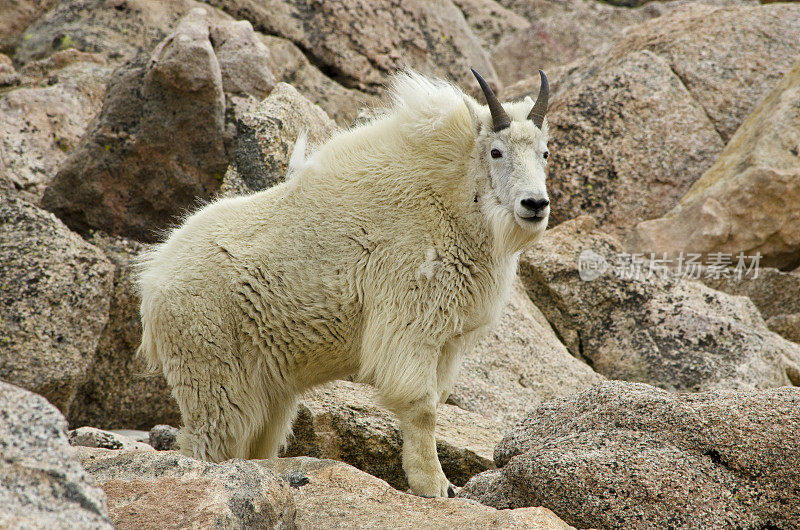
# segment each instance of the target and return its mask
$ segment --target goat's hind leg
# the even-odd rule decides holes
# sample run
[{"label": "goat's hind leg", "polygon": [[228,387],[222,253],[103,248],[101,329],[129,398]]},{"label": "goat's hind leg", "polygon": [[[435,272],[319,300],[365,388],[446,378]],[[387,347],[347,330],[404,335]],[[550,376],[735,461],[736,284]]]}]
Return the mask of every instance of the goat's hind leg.
[{"label": "goat's hind leg", "polygon": [[170,344],[170,356],[161,362],[166,379],[179,406],[183,423],[178,440],[180,451],[188,456],[202,460],[218,462],[234,458],[243,458],[247,456],[244,442],[252,438],[253,416],[258,417],[253,410],[247,387],[243,386],[236,361],[232,359],[228,345],[211,342],[198,337],[193,341],[188,334],[184,334]]},{"label": "goat's hind leg", "polygon": [[229,386],[222,376],[207,378],[199,378],[183,384],[173,385],[173,394],[180,407],[183,424],[178,439],[179,450],[188,456],[202,460],[218,462],[234,458],[243,458],[247,456],[244,441],[252,438],[250,415],[245,413],[237,392],[229,390]]},{"label": "goat's hind leg", "polygon": [[298,400],[297,395],[284,395],[271,399],[269,406],[264,418],[261,428],[250,443],[248,459],[265,459],[277,457],[285,444],[290,433],[297,410]]}]

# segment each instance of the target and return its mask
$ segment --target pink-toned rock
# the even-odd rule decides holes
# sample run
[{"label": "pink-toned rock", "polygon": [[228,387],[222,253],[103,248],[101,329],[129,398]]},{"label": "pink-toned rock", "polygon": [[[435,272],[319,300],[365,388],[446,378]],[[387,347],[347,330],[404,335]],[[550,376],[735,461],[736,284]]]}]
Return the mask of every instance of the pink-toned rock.
[{"label": "pink-toned rock", "polygon": [[[531,81],[538,80],[537,69],[542,68],[548,71],[590,55],[600,56],[618,40],[623,39],[629,28],[679,9],[693,10],[699,5],[723,6],[728,5],[758,5],[753,0],[678,0],[651,2],[641,6],[620,7],[620,1],[600,2],[592,0],[500,0],[509,9],[523,16],[531,24],[505,34],[491,50],[492,59],[501,81],[508,85],[530,76]],[[555,84],[555,94],[559,90]],[[640,2],[633,0],[631,4]]]},{"label": "pink-toned rock", "polygon": [[544,505],[565,521],[580,528],[717,528],[733,526],[793,528],[800,515],[800,490],[786,485],[800,482],[800,453],[795,449],[800,443],[800,389],[787,387],[766,390],[671,393],[642,384],[610,381],[569,397],[546,402],[508,433],[495,451],[495,461],[501,469],[483,473],[473,478],[458,495],[500,508]]},{"label": "pink-toned rock", "polygon": [[225,123],[226,106],[221,70],[209,38],[209,21],[206,9],[196,9],[183,19],[174,33],[162,42],[149,59],[141,57],[117,71],[109,85],[101,113],[77,150],[72,153],[46,191],[42,203],[75,230],[85,234],[93,228],[150,242],[157,237],[157,231],[168,226],[188,207],[195,205],[198,198],[210,198],[218,189],[230,159],[233,132]]},{"label": "pink-toned rock", "polygon": [[593,215],[607,232],[619,236],[639,221],[666,213],[683,195],[723,148],[723,143],[702,107],[694,99],[666,61],[649,50],[626,54],[619,60],[606,66],[556,99],[548,113],[551,138],[550,146],[549,191],[552,204],[551,222],[556,224],[583,214]]},{"label": "pink-toned rock", "polygon": [[509,8],[523,16],[530,23],[525,27],[521,27],[502,36],[492,50],[491,56],[499,77],[504,84],[511,84],[529,76],[538,78],[537,69],[542,68],[549,73],[553,68],[570,62],[606,46],[618,38],[623,28],[647,20],[653,16],[651,10],[627,9],[618,8],[595,0],[538,0],[534,2],[510,1],[504,2]]},{"label": "pink-toned rock", "polygon": [[294,500],[289,485],[274,473],[252,461],[232,460],[218,464],[200,461],[172,452],[140,451],[125,451],[80,447],[78,452],[82,465],[106,495],[111,520],[117,529],[156,530],[167,528],[216,528],[220,529],[265,528],[287,529],[294,528],[296,512]]}]

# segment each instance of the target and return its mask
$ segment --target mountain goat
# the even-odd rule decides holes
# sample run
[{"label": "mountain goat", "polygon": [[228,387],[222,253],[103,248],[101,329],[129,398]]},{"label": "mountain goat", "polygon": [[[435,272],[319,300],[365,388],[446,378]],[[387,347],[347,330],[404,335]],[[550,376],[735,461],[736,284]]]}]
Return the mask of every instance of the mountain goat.
[{"label": "mountain goat", "polygon": [[335,135],[307,158],[294,153],[289,180],[272,188],[251,195],[219,200],[195,212],[161,244],[150,249],[140,259],[139,281],[143,335],[140,353],[154,369],[162,369],[184,418],[179,443],[184,454],[206,460],[275,457],[290,432],[299,394],[316,385],[350,376],[375,386],[382,403],[399,417],[403,440],[402,463],[413,493],[425,496],[454,495],[438,460],[434,435],[437,403],[449,395],[462,354],[496,321],[510,291],[520,252],[540,236],[548,223],[549,201],[545,186],[548,128],[545,118],[549,91],[546,75],[540,71],[542,86],[537,99],[501,104],[481,76],[473,71],[489,104],[484,106],[451,84],[408,71],[395,77],[390,108],[370,121]]}]

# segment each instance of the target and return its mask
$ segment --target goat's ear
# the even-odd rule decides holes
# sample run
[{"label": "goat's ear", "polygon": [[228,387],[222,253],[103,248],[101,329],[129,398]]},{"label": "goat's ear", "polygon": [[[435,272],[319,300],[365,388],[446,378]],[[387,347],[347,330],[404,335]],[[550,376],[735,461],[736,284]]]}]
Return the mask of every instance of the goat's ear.
[{"label": "goat's ear", "polygon": [[482,109],[480,105],[470,96],[464,96],[464,102],[469,112],[471,123],[476,137],[480,134],[483,124],[481,119]]}]

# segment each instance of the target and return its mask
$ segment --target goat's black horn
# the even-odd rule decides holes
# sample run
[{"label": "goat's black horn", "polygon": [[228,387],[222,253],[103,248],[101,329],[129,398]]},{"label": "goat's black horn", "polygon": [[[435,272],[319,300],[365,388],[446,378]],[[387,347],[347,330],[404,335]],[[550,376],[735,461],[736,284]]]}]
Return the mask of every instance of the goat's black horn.
[{"label": "goat's black horn", "polygon": [[531,119],[537,127],[541,129],[548,108],[549,92],[549,83],[546,75],[541,69],[539,70],[541,81],[541,85],[537,99],[533,107],[528,116],[528,119]]},{"label": "goat's black horn", "polygon": [[491,89],[488,84],[478,72],[473,69],[471,70],[481,87],[492,116],[493,126],[493,131],[497,132],[510,126],[511,120],[503,108],[500,102]]}]

